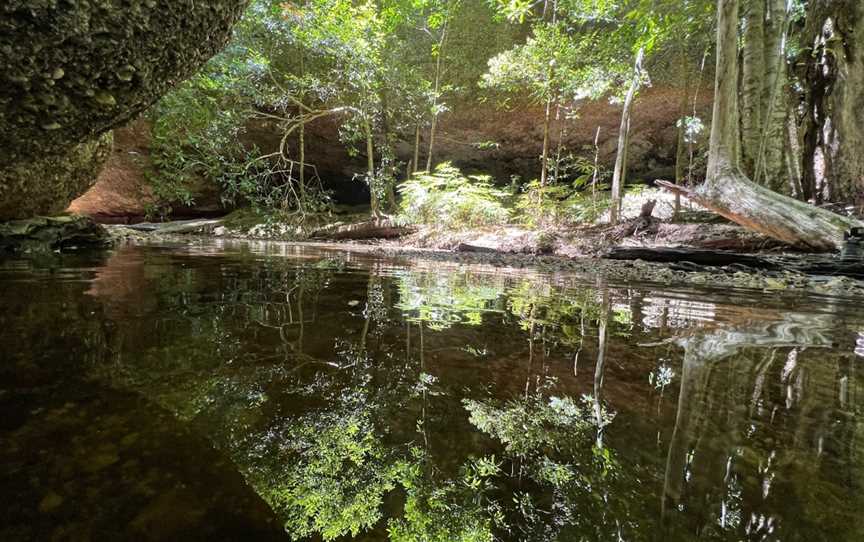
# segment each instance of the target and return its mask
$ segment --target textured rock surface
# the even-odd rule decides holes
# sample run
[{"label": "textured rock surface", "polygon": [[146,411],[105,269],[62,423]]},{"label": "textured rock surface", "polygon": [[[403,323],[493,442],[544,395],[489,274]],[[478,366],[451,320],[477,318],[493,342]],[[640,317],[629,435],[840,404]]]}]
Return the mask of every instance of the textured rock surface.
[{"label": "textured rock surface", "polygon": [[79,248],[89,248],[106,247],[111,244],[111,239],[104,227],[97,224],[87,217],[73,216],[63,216],[61,217],[38,217],[25,220],[13,221],[0,224],[0,251],[18,251],[41,252]]},{"label": "textured rock surface", "polygon": [[[223,47],[248,0],[6,0],[0,4],[0,168],[20,171],[33,161],[60,156],[133,118]],[[7,188],[3,199],[20,198]],[[24,181],[40,171],[34,164]],[[11,218],[1,213],[0,218]]]},{"label": "textured rock surface", "polygon": [[60,156],[49,155],[34,158],[26,162],[21,162],[0,169],[0,220],[6,220],[26,218],[36,215],[50,215],[62,213],[70,201],[86,190],[93,184],[111,152],[112,144],[111,132],[108,132],[95,140],[83,143],[73,147]]}]

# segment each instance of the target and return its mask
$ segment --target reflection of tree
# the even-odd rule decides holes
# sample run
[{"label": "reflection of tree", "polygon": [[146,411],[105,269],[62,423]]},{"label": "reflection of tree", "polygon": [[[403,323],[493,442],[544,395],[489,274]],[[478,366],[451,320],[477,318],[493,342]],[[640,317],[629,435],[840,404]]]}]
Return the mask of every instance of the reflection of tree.
[{"label": "reflection of tree", "polygon": [[[502,445],[505,463],[497,480],[496,490],[505,495],[514,495],[500,501],[500,528],[527,540],[560,540],[573,536],[584,537],[586,533],[595,532],[602,538],[618,529],[605,516],[624,518],[628,515],[618,504],[610,505],[608,496],[613,493],[618,467],[611,450],[592,446],[591,438],[599,427],[595,417],[593,400],[578,402],[567,396],[555,397],[539,391],[510,401],[466,400],[465,406],[469,413],[472,424]],[[599,426],[609,424],[613,416],[604,409],[600,413]]]},{"label": "reflection of tree", "polygon": [[480,325],[484,313],[503,313],[503,295],[505,287],[505,278],[499,277],[473,274],[469,272],[456,272],[447,274],[428,272],[408,272],[399,275],[399,309],[403,311],[408,321],[426,322],[431,329],[440,330],[448,328],[455,324]]},{"label": "reflection of tree", "polygon": [[411,462],[404,471],[401,484],[406,494],[403,516],[391,519],[388,523],[389,538],[394,542],[493,542],[493,522],[497,519],[495,503],[489,500],[489,478],[498,473],[499,468],[493,458],[469,461],[462,469],[457,480],[436,480],[436,474],[425,452],[415,450]]},{"label": "reflection of tree", "polygon": [[394,489],[404,470],[403,462],[393,458],[376,434],[368,412],[350,412],[330,411],[296,419],[285,428],[279,461],[284,466],[266,474],[277,478],[256,481],[264,497],[285,519],[285,528],[293,538],[299,538],[319,534],[327,541],[348,534],[355,536],[368,529],[380,520],[382,514],[381,507],[385,496]]},{"label": "reflection of tree", "polygon": [[[835,472],[836,454],[847,455],[841,443],[849,441],[848,433],[855,431],[841,399],[842,393],[833,397],[817,386],[825,382],[843,383],[836,360],[819,354],[819,348],[830,347],[838,322],[829,315],[786,313],[781,321],[749,321],[736,328],[720,329],[679,340],[684,352],[676,420],[668,451],[662,508],[667,520],[671,520],[679,509],[687,508],[690,528],[707,535],[721,536],[723,532],[756,537],[783,537],[784,526],[777,521],[779,510],[785,518],[797,516],[794,535],[803,539],[847,539],[849,532],[843,521],[820,521],[816,529],[805,520],[824,513],[842,518],[852,514],[857,504],[842,501],[827,509],[819,499],[836,499],[836,478],[857,477],[861,474]],[[827,523],[837,530],[829,536],[825,528]],[[807,355],[813,359],[807,365],[802,361]]]},{"label": "reflection of tree", "polygon": [[[743,538],[749,522],[755,538],[783,506],[802,517],[829,516],[838,540],[847,539],[856,526],[842,521],[860,502],[837,488],[858,487],[864,479],[860,444],[864,436],[854,363],[835,355],[823,357],[814,347],[827,344],[836,321],[790,315],[777,324],[775,311],[765,309],[752,321],[733,321],[741,307],[664,305],[658,316],[655,304],[635,302],[633,292],[578,284],[562,288],[544,281],[467,272],[342,273],[329,267],[281,265],[268,261],[213,271],[159,264],[158,276],[139,290],[148,294],[145,317],[111,322],[92,336],[80,329],[102,351],[115,347],[117,355],[88,365],[88,375],[146,395],[207,436],[281,516],[291,536],[331,539],[363,534],[400,540],[559,540]],[[623,336],[652,319],[704,329],[684,341],[684,364],[672,346],[666,359],[647,348],[629,354]],[[650,369],[658,370],[650,383],[679,401],[674,435],[649,430],[652,407],[632,414]],[[578,351],[595,362],[592,373],[572,380],[568,359]],[[657,499],[665,475],[667,532],[658,523]],[[703,320],[724,314],[726,328],[705,330]],[[606,432],[610,400],[624,413]],[[665,446],[655,462],[649,461],[655,440]],[[81,306],[73,319],[88,320],[91,306]],[[574,396],[574,388],[593,394],[587,401]],[[533,364],[525,382],[520,375],[526,361]],[[450,355],[471,347],[473,357]],[[518,363],[519,377],[503,369]]]}]

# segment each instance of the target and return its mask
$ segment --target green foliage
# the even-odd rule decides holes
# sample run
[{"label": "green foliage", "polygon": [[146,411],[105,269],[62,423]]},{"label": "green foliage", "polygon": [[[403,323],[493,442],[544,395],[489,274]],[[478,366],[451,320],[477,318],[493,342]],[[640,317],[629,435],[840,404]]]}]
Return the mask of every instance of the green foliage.
[{"label": "green foliage", "polygon": [[[415,129],[426,130],[434,117],[448,113],[456,96],[465,102],[503,96],[557,104],[566,115],[573,114],[579,101],[615,94],[619,81],[629,74],[633,51],[642,47],[655,56],[684,39],[689,49],[710,39],[711,0],[631,0],[559,0],[553,4],[522,0],[462,1],[458,0],[254,0],[236,29],[234,41],[198,75],[160,102],[154,110],[153,169],[149,177],[159,204],[153,213],[168,214],[171,203],[191,204],[200,181],[219,185],[228,204],[251,206],[283,217],[327,211],[330,201],[307,163],[299,176],[300,128],[324,118],[338,125],[340,139],[351,155],[366,158],[366,167],[354,176],[369,185],[375,207],[394,203],[393,191],[404,168],[395,151],[397,141],[411,139]],[[465,184],[455,180],[462,175],[437,172],[423,178],[409,180],[403,194],[421,199],[415,210],[442,211],[441,200],[466,204],[452,213],[406,216],[410,220],[470,227],[505,223],[507,214],[487,179]],[[584,199],[584,189],[527,187],[516,207],[528,225],[589,221],[606,210],[603,198]],[[256,149],[242,136],[250,123],[282,135],[278,148]],[[423,184],[442,184],[442,176],[460,192],[451,198],[438,188],[425,192]],[[476,142],[477,150],[494,150],[496,142]],[[562,171],[555,181],[573,178]]]},{"label": "green foliage", "polygon": [[520,457],[541,454],[548,450],[560,450],[569,441],[576,440],[580,436],[591,430],[593,426],[590,410],[585,409],[569,397],[551,397],[547,399],[539,393],[528,397],[514,400],[502,404],[466,399],[463,404],[470,415],[470,422],[479,429],[500,441],[508,452]]},{"label": "green foliage", "polygon": [[494,187],[490,177],[477,175],[465,176],[448,162],[438,165],[434,173],[420,173],[403,183],[399,190],[402,197],[401,215],[406,222],[441,226],[450,229],[457,229],[500,225],[506,223],[510,215],[504,204],[507,193]]},{"label": "green foliage", "polygon": [[204,73],[196,76],[158,102],[151,112],[152,126],[150,155],[152,167],[147,173],[147,179],[151,186],[159,206],[159,214],[170,214],[172,203],[192,204],[195,187],[206,181],[228,186],[236,182],[245,175],[245,164],[251,153],[238,143],[242,120],[235,109],[228,106],[216,83],[212,77]]},{"label": "green foliage", "polygon": [[[608,171],[595,171],[594,163],[586,159],[573,156],[569,154],[556,160],[550,168],[552,172],[552,182],[544,186],[535,180],[522,187],[521,192],[514,203],[515,214],[523,224],[532,227],[564,226],[594,222],[608,210],[611,202],[607,192],[608,186],[605,182],[608,176]],[[569,185],[555,183],[555,179],[574,178]]]},{"label": "green foliage", "polygon": [[391,542],[414,542],[422,540],[428,542],[492,542],[495,538],[492,531],[494,508],[484,504],[484,494],[491,489],[490,478],[500,473],[500,466],[493,457],[470,461],[463,468],[459,479],[431,484],[424,470],[425,460],[423,452],[414,451],[418,460],[410,465],[401,481],[406,493],[406,498],[403,515],[388,522],[388,535]]},{"label": "green foliage", "polygon": [[585,98],[598,98],[608,90],[616,75],[626,67],[604,59],[603,63],[593,62],[597,49],[596,36],[590,34],[570,35],[564,23],[536,25],[525,43],[491,58],[488,63],[488,70],[481,80],[481,87],[512,93],[525,93],[538,103],[550,99],[568,102]]},{"label": "green foliage", "polygon": [[346,416],[338,415],[295,426],[295,432],[288,441],[297,455],[295,466],[288,470],[285,478],[271,497],[271,503],[287,517],[285,528],[293,538],[303,538],[319,533],[324,540],[333,540],[346,535],[356,536],[374,525],[381,517],[381,506],[384,496],[395,488],[404,468],[400,461],[390,461],[386,450],[376,436],[367,412]]}]

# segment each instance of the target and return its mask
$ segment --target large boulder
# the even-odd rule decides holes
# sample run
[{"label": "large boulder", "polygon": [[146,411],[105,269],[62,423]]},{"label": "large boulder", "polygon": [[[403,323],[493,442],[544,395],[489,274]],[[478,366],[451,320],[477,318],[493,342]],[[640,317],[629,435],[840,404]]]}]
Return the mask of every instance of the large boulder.
[{"label": "large boulder", "polygon": [[81,143],[58,155],[47,155],[43,157],[35,157],[27,162],[19,162],[0,169],[0,220],[23,219],[38,215],[51,215],[63,213],[68,203],[91,186],[111,153],[113,134],[109,132],[93,140]]},{"label": "large boulder", "polygon": [[[21,187],[45,173],[44,160],[87,154],[99,136],[128,121],[149,106],[178,82],[186,78],[226,44],[233,26],[248,0],[6,0],[0,3],[0,166],[5,174],[0,185],[0,220],[20,217],[25,212],[14,212],[16,201],[24,204],[31,195]],[[69,191],[63,188],[48,207],[25,210],[29,214],[46,212],[65,207],[71,200]],[[73,197],[88,187],[80,184]]]}]

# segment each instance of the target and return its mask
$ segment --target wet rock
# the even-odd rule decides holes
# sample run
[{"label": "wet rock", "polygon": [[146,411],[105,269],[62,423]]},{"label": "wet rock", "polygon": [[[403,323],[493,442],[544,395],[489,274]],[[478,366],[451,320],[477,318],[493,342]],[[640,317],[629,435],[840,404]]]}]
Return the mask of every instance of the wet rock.
[{"label": "wet rock", "polygon": [[61,216],[59,217],[41,217],[0,223],[0,252],[6,251],[29,252],[44,252],[60,250],[71,250],[79,248],[97,248],[108,247],[111,243],[111,239],[106,230],[87,217]]}]

